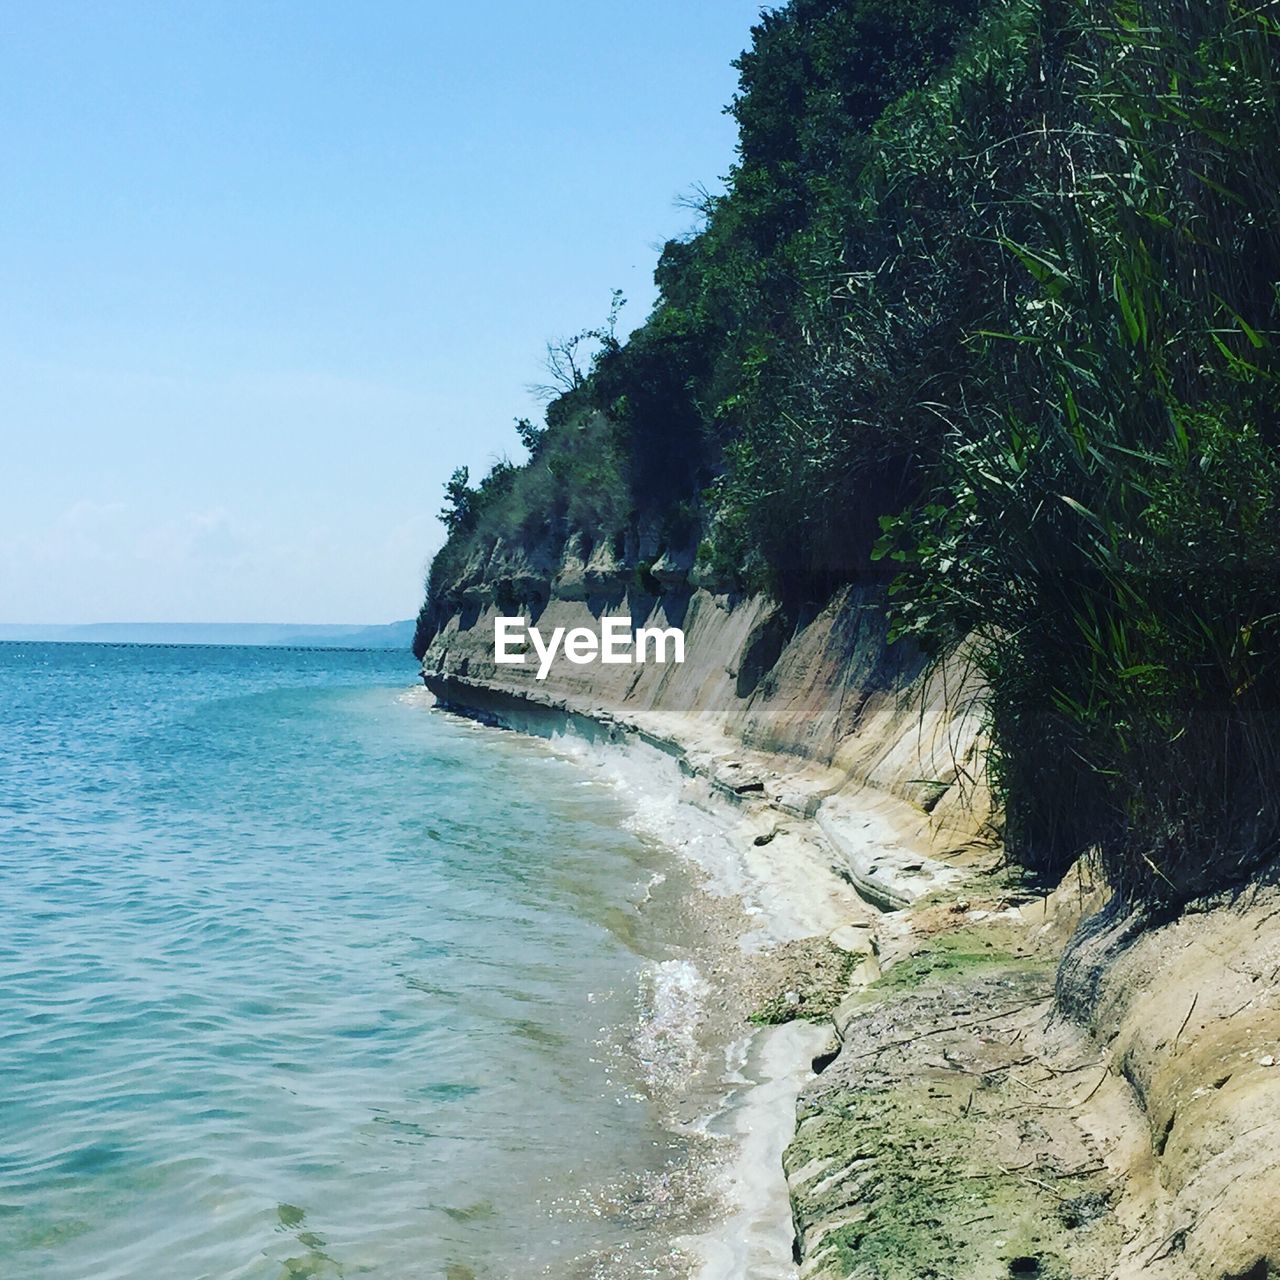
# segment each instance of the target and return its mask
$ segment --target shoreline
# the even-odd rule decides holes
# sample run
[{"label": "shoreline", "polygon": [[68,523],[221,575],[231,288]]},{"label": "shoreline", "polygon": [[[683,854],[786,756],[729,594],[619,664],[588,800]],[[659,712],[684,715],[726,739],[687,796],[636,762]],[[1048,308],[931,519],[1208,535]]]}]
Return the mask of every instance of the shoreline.
[{"label": "shoreline", "polygon": [[[641,723],[620,717],[602,707],[572,706],[559,700],[526,698],[477,685],[467,689],[475,700],[457,701],[432,688],[439,709],[513,732],[538,737],[611,773],[626,772],[633,800],[660,794],[672,811],[642,825],[644,834],[661,842],[706,879],[706,892],[740,907],[733,943],[751,963],[752,976],[733,980],[744,1011],[784,992],[795,976],[788,972],[787,945],[824,941],[848,957],[850,969],[868,954],[870,923],[880,912],[854,887],[853,878],[838,865],[842,853],[814,820],[815,800],[832,782],[823,768],[798,768],[787,777],[789,792],[783,804],[765,798],[752,781],[721,776],[719,753],[693,723]],[[791,1197],[783,1166],[783,1153],[796,1134],[797,1103],[803,1088],[817,1077],[813,1064],[832,1053],[837,1043],[830,1011],[773,1025],[755,1025],[743,1018],[740,1035],[729,1045],[720,1081],[725,1100],[714,1113],[698,1121],[709,1134],[733,1143],[732,1155],[710,1173],[720,1211],[706,1229],[674,1237],[671,1246],[690,1258],[690,1280],[793,1280],[799,1274]],[[695,852],[665,824],[682,811],[695,811],[714,833],[718,853]]]},{"label": "shoreline", "polygon": [[726,1213],[707,1230],[674,1242],[697,1260],[692,1280],[788,1280],[797,1275],[792,1207],[782,1164],[783,1153],[796,1133],[796,1105],[803,1086],[816,1077],[811,1065],[831,1045],[832,1027],[819,1023],[795,1021],[781,1026],[757,1028],[751,1035],[743,1055],[741,1095],[728,1103],[721,1118],[737,1148],[736,1155],[717,1172]]}]

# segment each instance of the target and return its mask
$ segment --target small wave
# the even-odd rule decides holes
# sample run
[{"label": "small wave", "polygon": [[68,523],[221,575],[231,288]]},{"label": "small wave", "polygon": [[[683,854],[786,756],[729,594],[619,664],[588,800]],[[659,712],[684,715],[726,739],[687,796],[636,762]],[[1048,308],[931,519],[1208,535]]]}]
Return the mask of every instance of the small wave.
[{"label": "small wave", "polygon": [[704,1056],[698,1032],[705,1019],[705,1002],[711,988],[694,963],[683,958],[654,963],[643,974],[640,994],[641,1018],[635,1048],[646,1082],[659,1094],[676,1095],[696,1072]]},{"label": "small wave", "polygon": [[667,881],[667,875],[662,872],[654,872],[644,887],[640,900],[642,905],[651,901],[654,896],[654,891],[664,885]]},{"label": "small wave", "polygon": [[425,686],[417,685],[406,688],[399,692],[394,699],[397,703],[407,705],[416,705],[421,704],[430,707],[435,705],[436,698]]}]

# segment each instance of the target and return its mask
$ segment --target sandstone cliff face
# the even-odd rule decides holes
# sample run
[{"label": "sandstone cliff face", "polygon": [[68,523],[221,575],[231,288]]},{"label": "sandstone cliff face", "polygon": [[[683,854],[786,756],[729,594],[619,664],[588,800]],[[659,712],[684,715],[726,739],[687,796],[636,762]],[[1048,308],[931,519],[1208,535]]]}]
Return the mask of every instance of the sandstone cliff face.
[{"label": "sandstone cliff face", "polygon": [[[445,700],[464,701],[467,686],[480,686],[545,701],[568,698],[582,711],[593,708],[690,719],[751,751],[833,769],[832,781],[865,783],[898,797],[922,811],[976,830],[986,819],[974,717],[956,713],[964,695],[953,670],[925,679],[923,659],[907,644],[887,646],[882,586],[846,587],[821,606],[788,619],[771,600],[710,591],[690,551],[664,551],[649,562],[644,576],[657,582],[661,592],[646,592],[635,569],[607,542],[588,549],[583,535],[573,534],[554,563],[496,544],[482,563],[469,564],[452,594],[454,610],[443,619],[422,664],[427,682]],[[519,614],[547,636],[557,627],[597,629],[601,616],[627,617],[634,627],[681,627],[687,640],[684,664],[575,665],[558,655],[544,681],[536,679],[536,665],[499,666],[494,663],[494,619]],[[657,553],[641,539],[636,550]]]},{"label": "sandstone cliff face", "polygon": [[1136,1093],[1148,1126],[1154,1174],[1144,1204],[1157,1243],[1144,1263],[1126,1274],[1264,1279],[1280,1273],[1280,939],[1280,887],[1262,882],[1240,895],[1200,904],[1177,920],[1157,926],[1113,910],[1098,913],[1072,940],[1058,974],[1058,1003],[1086,1026]]},{"label": "sandstone cliff face", "polygon": [[[778,815],[812,816],[837,866],[883,914],[859,945],[866,951],[857,990],[836,1013],[837,1053],[800,1099],[798,1133],[785,1158],[805,1279],[1021,1276],[1254,1280],[1280,1275],[1280,890],[1260,889],[1246,901],[1210,904],[1161,929],[1103,911],[1099,890],[1085,896],[1072,882],[1044,900],[1001,879],[982,768],[982,740],[962,662],[931,672],[910,647],[886,645],[882,587],[850,586],[798,617],[786,617],[771,600],[716,592],[689,552],[668,553],[647,536],[618,547],[573,536],[555,556],[497,544],[465,568],[423,662],[425,682],[446,703],[532,729],[547,717],[572,718],[585,733],[637,732],[747,811],[766,840]],[[623,615],[636,626],[684,628],[687,660],[681,665],[575,665],[558,656],[544,682],[533,666],[494,665],[494,619],[518,613],[546,634]],[[1064,943],[1086,915],[1061,967]]]}]

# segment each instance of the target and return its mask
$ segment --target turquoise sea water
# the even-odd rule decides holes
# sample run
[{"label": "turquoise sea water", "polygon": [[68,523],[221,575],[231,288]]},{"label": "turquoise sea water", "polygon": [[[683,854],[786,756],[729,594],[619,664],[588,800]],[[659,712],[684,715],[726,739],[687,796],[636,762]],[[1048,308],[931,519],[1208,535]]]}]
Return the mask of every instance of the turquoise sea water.
[{"label": "turquoise sea water", "polygon": [[32,1280],[281,1280],[285,1277],[483,1277],[605,1275],[604,1258],[624,1258],[616,1274],[663,1274],[653,1239],[679,1225],[675,1191],[689,1150],[668,1126],[649,1076],[664,1039],[645,1034],[654,973],[681,962],[676,912],[654,909],[653,885],[677,897],[679,870],[668,853],[627,830],[625,803],[614,788],[543,746],[435,712],[401,653],[0,644],[0,1274]]}]

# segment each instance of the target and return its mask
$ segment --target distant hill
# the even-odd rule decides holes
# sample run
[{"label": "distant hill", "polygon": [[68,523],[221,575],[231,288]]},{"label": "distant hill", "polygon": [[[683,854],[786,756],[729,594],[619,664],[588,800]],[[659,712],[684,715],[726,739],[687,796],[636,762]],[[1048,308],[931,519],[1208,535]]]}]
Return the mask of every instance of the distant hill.
[{"label": "distant hill", "polygon": [[379,625],[192,623],[105,623],[73,625],[0,624],[0,640],[85,643],[287,646],[292,647],[410,649],[415,622],[406,620]]}]

